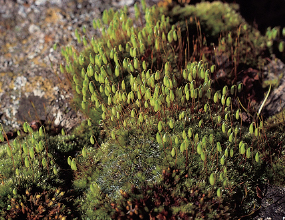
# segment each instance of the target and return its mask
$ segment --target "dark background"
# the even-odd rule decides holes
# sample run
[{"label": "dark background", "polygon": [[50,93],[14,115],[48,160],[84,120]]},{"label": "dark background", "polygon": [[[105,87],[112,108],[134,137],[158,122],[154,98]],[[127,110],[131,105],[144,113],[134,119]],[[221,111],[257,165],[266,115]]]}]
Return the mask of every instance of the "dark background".
[{"label": "dark background", "polygon": [[[271,27],[280,26],[281,28],[285,27],[285,0],[220,0],[223,2],[232,3],[236,3],[240,5],[240,12],[247,22],[251,25],[258,28],[262,34],[265,34],[267,27]],[[195,4],[201,2],[201,0],[191,0],[189,4]],[[208,2],[213,2],[212,0]]]}]

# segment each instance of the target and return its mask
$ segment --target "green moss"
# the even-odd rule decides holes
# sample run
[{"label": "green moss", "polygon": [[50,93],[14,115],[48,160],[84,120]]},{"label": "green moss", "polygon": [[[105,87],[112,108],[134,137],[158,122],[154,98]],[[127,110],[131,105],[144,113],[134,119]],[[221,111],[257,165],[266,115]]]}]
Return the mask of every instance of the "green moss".
[{"label": "green moss", "polygon": [[189,19],[191,16],[191,20],[195,25],[195,19],[198,20],[202,28],[204,34],[211,35],[213,37],[218,38],[221,33],[225,33],[232,30],[238,28],[242,24],[246,23],[244,19],[236,12],[240,7],[236,4],[231,4],[223,3],[219,1],[211,2],[204,2],[198,3],[194,5],[186,5],[182,7],[178,5],[173,8],[169,13],[169,16],[174,18],[174,19],[183,23],[185,19]]},{"label": "green moss", "polygon": [[[206,57],[202,50],[194,50],[188,38],[183,33],[187,32],[187,25],[182,22],[172,24],[165,9],[156,7],[140,9],[135,5],[137,19],[133,21],[127,18],[126,8],[117,12],[110,10],[103,13],[102,20],[94,21],[93,26],[101,31],[102,37],[95,39],[88,39],[76,30],[75,35],[79,43],[83,42],[85,49],[77,52],[70,47],[62,48],[62,54],[65,59],[65,64],[60,66],[60,71],[68,78],[73,91],[73,105],[84,113],[87,119],[69,135],[61,135],[52,137],[40,132],[32,132],[26,124],[23,128],[30,131],[27,139],[23,138],[19,145],[29,142],[29,149],[43,141],[45,148],[36,157],[48,156],[50,166],[57,167],[55,171],[48,168],[43,169],[35,162],[28,170],[21,160],[21,154],[15,144],[12,151],[13,161],[6,148],[0,154],[0,163],[14,162],[15,168],[22,169],[25,177],[19,180],[13,166],[3,170],[5,185],[23,190],[30,187],[29,181],[42,181],[41,189],[53,189],[65,186],[67,195],[72,195],[74,216],[80,212],[80,218],[96,219],[141,218],[157,217],[169,219],[176,218],[239,219],[243,216],[251,216],[259,205],[255,187],[268,183],[284,185],[282,135],[284,127],[281,120],[283,115],[268,120],[268,124],[255,114],[246,122],[241,116],[253,110],[244,108],[247,104],[248,90],[242,90],[235,73],[227,76],[227,82],[217,86],[216,79],[216,67],[212,65],[213,54]],[[248,51],[247,43],[255,39],[254,45],[261,44],[264,39],[248,26],[240,26],[243,21],[228,5],[219,3],[174,8],[173,18],[182,9],[185,17],[193,13],[200,16],[201,23],[212,37],[225,31],[228,37],[220,40],[219,50],[232,56],[232,61]],[[6,211],[12,195],[11,191],[1,199],[0,203]],[[214,17],[224,17],[225,25],[213,24],[209,21]],[[259,52],[240,62],[258,62]],[[239,50],[237,55],[227,48],[232,45]],[[240,45],[235,45],[230,36],[239,41]],[[214,6],[217,13],[213,15],[210,6]],[[31,172],[39,168],[39,174]],[[203,61],[194,61],[204,56]],[[201,35],[197,34],[197,39],[201,39]],[[66,209],[61,212],[66,215]]]},{"label": "green moss", "polygon": [[[95,26],[101,28],[102,38],[91,40],[91,44],[70,62],[63,72],[72,79],[71,83],[76,89],[77,94],[74,100],[92,122],[92,114],[101,114],[100,126],[103,132],[101,137],[102,143],[96,152],[84,157],[85,152],[72,159],[77,163],[72,165],[76,175],[87,178],[91,190],[96,185],[96,193],[87,190],[82,211],[94,216],[104,213],[115,218],[129,214],[126,198],[135,202],[139,208],[140,200],[146,198],[145,187],[152,191],[168,188],[170,183],[177,195],[169,195],[165,191],[163,195],[168,195],[170,200],[184,197],[197,187],[197,195],[200,200],[202,194],[209,194],[209,199],[216,199],[223,204],[221,212],[214,212],[209,202],[205,204],[205,215],[209,218],[218,218],[222,216],[238,216],[250,214],[257,204],[253,190],[255,186],[274,179],[269,174],[270,168],[266,169],[268,152],[263,149],[267,142],[263,140],[266,135],[266,128],[259,125],[259,119],[254,119],[250,129],[242,123],[240,116],[236,111],[239,107],[238,96],[241,101],[247,96],[246,92],[242,93],[238,85],[230,84],[219,89],[212,84],[212,77],[215,81],[215,68],[205,61],[193,62],[193,57],[200,56],[190,50],[182,33],[186,29],[182,22],[171,26],[168,17],[162,15],[160,9],[153,7],[142,12],[145,16],[146,24],[142,27],[133,28],[124,11],[112,12],[105,12],[102,22],[95,21]],[[240,54],[233,54],[237,57],[247,52],[246,42],[254,36],[258,45],[261,41],[257,32],[244,24],[242,19],[227,5],[215,3],[221,14],[217,13],[217,17],[225,17],[225,23],[230,25],[212,25],[210,19],[201,17],[212,13],[201,13],[202,9],[215,11],[209,7],[202,7],[201,5],[182,8],[184,17],[190,16],[191,12],[200,13],[201,26],[216,28],[214,29],[204,29],[214,35],[227,31],[232,31],[232,37],[239,39],[239,45],[235,45]],[[198,218],[204,215],[195,211],[200,205],[189,202],[178,204],[185,216],[194,216]],[[147,213],[163,215],[165,207],[156,205],[147,208]],[[164,176],[167,169],[182,173],[185,177],[173,175],[171,181]],[[176,207],[170,205],[168,213],[174,216],[180,216]],[[74,56],[67,47],[63,54],[68,62]],[[143,216],[145,209],[136,208],[132,215]],[[196,187],[185,188],[189,181],[197,181]],[[237,21],[233,21],[223,13],[234,13]],[[92,158],[97,160],[96,166],[86,162]],[[227,49],[221,44],[218,51],[231,52]],[[240,199],[246,187],[248,198]],[[228,39],[222,39],[228,46],[234,43]],[[74,184],[79,185],[83,179],[77,179]],[[172,16],[181,9],[174,8]],[[251,57],[255,60],[259,52]],[[158,13],[157,19],[151,15]],[[103,200],[109,204],[102,205]],[[228,79],[232,79],[236,76],[232,75]],[[77,32],[77,38],[81,37]]]}]

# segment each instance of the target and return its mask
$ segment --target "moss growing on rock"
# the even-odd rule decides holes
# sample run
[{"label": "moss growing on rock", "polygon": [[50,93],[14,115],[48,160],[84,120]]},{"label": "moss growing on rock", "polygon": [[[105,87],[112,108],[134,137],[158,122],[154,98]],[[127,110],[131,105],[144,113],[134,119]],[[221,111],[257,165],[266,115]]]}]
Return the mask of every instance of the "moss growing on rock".
[{"label": "moss growing on rock", "polygon": [[[181,35],[181,24],[170,25],[169,20],[158,7],[146,8],[142,12],[136,4],[135,11],[138,21],[127,19],[126,11],[105,11],[102,20],[94,21],[94,26],[102,31],[102,39],[87,39],[76,32],[77,39],[85,44],[86,50],[76,53],[67,48],[63,52],[68,64],[60,69],[70,78],[76,94],[75,100],[94,124],[91,114],[101,114],[100,125],[104,128],[105,137],[101,146],[99,165],[90,187],[86,194],[92,205],[83,205],[89,216],[100,215],[104,212],[116,216],[134,215],[141,216],[144,211],[137,208],[126,213],[118,198],[121,189],[121,196],[132,200],[136,198],[123,193],[128,193],[133,185],[136,189],[147,187],[148,182],[165,187],[165,180],[161,175],[162,171],[169,168],[183,173],[188,177],[179,183],[182,188],[187,181],[196,183],[187,190],[204,189],[214,198],[224,200],[225,205],[237,208],[224,216],[249,214],[255,205],[254,194],[250,189],[255,185],[265,183],[267,174],[266,163],[263,159],[268,152],[264,151],[266,131],[261,118],[253,117],[249,128],[244,126],[241,118],[242,110],[237,97],[244,95],[241,84],[227,85],[218,90],[212,86],[212,79],[215,75],[215,67],[205,61],[193,61],[191,51]],[[250,197],[250,202],[245,198],[246,203],[242,206],[238,199],[245,189]],[[147,212],[163,215],[165,208],[157,205]],[[200,216],[185,208],[185,216]],[[245,32],[247,28],[239,23],[233,26]],[[73,158],[78,166],[86,159]],[[174,216],[178,215],[174,205],[169,212]],[[139,193],[139,199],[147,196]],[[110,206],[106,207],[106,199],[110,202]],[[208,218],[218,218],[218,214]],[[180,196],[187,192],[179,192]],[[111,202],[119,204],[112,206]],[[193,208],[199,205],[193,203]],[[250,175],[253,179],[247,180]],[[134,28],[133,23],[138,24]],[[142,21],[146,22],[141,26]]]},{"label": "moss growing on rock", "polygon": [[[135,4],[135,22],[127,17],[127,8],[117,11],[110,10],[103,13],[102,19],[93,21],[93,26],[101,31],[102,37],[89,39],[77,29],[75,33],[78,42],[84,44],[85,49],[79,52],[68,46],[61,50],[66,62],[60,66],[60,70],[69,80],[74,96],[73,103],[88,117],[85,123],[75,130],[75,136],[52,138],[48,139],[49,152],[55,159],[55,164],[68,171],[70,182],[68,187],[78,194],[75,203],[79,204],[80,218],[99,219],[113,219],[178,218],[236,219],[246,216],[252,217],[260,201],[255,190],[268,182],[282,184],[282,150],[276,148],[281,139],[275,138],[283,129],[280,122],[280,130],[269,126],[262,118],[260,112],[250,115],[253,111],[245,103],[248,93],[233,75],[230,81],[221,86],[215,85],[217,67],[211,63],[211,59],[196,61],[200,54],[189,46],[189,38],[183,36],[183,24],[170,24],[170,18],[164,14],[166,9],[154,6],[148,9],[142,0],[141,5]],[[278,182],[272,173],[279,177]],[[12,153],[7,148],[8,156]],[[59,161],[62,156],[65,160]]]}]

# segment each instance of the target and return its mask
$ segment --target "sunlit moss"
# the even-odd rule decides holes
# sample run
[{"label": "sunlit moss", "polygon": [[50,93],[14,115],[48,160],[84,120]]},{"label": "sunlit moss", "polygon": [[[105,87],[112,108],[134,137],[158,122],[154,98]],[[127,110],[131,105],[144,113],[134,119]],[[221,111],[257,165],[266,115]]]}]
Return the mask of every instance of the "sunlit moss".
[{"label": "sunlit moss", "polygon": [[[93,27],[101,32],[102,37],[88,39],[87,29],[74,31],[78,42],[84,45],[83,51],[76,51],[70,47],[62,48],[62,54],[65,60],[59,68],[69,81],[73,91],[73,104],[86,115],[87,120],[74,130],[73,135],[49,137],[43,132],[33,134],[27,123],[23,125],[24,132],[29,133],[28,144],[22,150],[32,158],[47,156],[42,164],[44,168],[42,176],[33,176],[32,169],[39,168],[41,164],[22,162],[16,149],[6,148],[1,154],[4,162],[13,155],[16,169],[29,170],[29,178],[34,180],[51,175],[58,178],[57,184],[64,184],[80,195],[73,202],[79,205],[82,218],[103,219],[131,216],[142,219],[151,217],[172,218],[191,218],[228,219],[252,214],[258,204],[255,191],[257,185],[277,181],[271,173],[273,168],[279,178],[283,175],[281,168],[284,161],[277,158],[282,154],[274,146],[281,141],[281,136],[265,122],[259,114],[252,115],[245,113],[249,110],[243,102],[247,96],[233,74],[223,86],[214,86],[217,68],[208,57],[200,61],[203,52],[188,45],[193,43],[182,34],[186,25],[172,24],[164,9],[156,6],[148,8],[143,5],[135,5],[136,17],[134,21],[127,17],[127,8],[117,11],[110,10],[103,13],[102,19],[93,21]],[[213,32],[234,31],[227,33],[227,39],[220,38],[220,48],[223,44],[234,45],[234,39],[244,40],[250,27],[242,25],[238,22],[225,31],[218,24]],[[31,146],[37,146],[41,140],[45,140],[41,154],[31,150]],[[11,177],[16,174],[12,165],[5,175]],[[222,5],[226,13],[235,14],[233,10],[226,5]],[[278,133],[283,129],[281,123],[275,123]],[[234,38],[241,27],[243,36]],[[244,120],[244,114],[249,116],[249,123]],[[237,59],[239,54],[230,54]],[[52,165],[54,169],[49,169],[46,165]],[[206,23],[206,27],[214,26]],[[63,175],[69,179],[63,180]],[[225,48],[224,52],[231,52]]]}]

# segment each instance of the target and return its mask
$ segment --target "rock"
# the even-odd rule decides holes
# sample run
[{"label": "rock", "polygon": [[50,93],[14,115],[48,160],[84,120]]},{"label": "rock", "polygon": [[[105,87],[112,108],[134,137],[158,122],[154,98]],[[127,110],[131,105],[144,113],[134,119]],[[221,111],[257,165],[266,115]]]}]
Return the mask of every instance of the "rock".
[{"label": "rock", "polygon": [[126,5],[127,6],[132,6],[130,5],[134,4],[135,1],[133,0],[119,0],[121,1],[116,2],[118,1],[113,1],[112,4],[116,7],[122,7]]},{"label": "rock", "polygon": [[[267,118],[274,115],[278,113],[284,108],[285,108],[285,65],[278,59],[272,59],[270,63],[264,68],[264,73],[265,79],[272,79],[276,81],[278,80],[279,82],[277,85],[277,87],[273,89],[269,95],[269,96],[262,111],[265,117],[266,118]],[[282,76],[281,78],[279,77]]]},{"label": "rock", "polygon": [[284,219],[285,213],[285,187],[280,187],[267,184],[269,185],[266,185],[260,190],[261,206],[259,210],[258,215],[253,219]]},{"label": "rock", "polygon": [[32,34],[36,34],[41,31],[40,30],[40,29],[37,25],[31,24],[29,28],[29,33]]},{"label": "rock", "polygon": [[49,102],[46,98],[30,94],[28,97],[22,96],[20,100],[16,115],[15,115],[17,119],[20,123],[26,122],[24,121],[30,122],[36,120],[47,120],[46,116],[47,114],[45,106],[48,106]]}]

